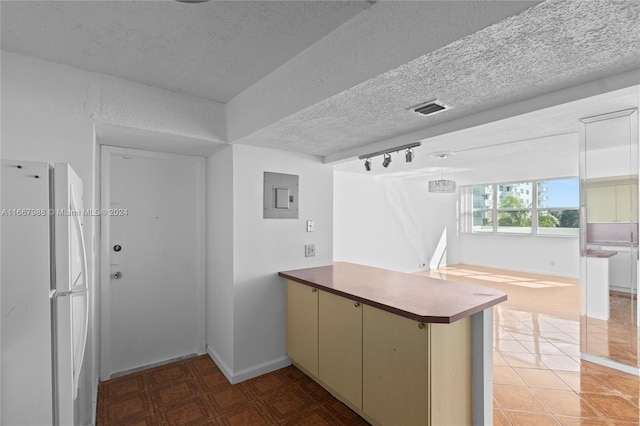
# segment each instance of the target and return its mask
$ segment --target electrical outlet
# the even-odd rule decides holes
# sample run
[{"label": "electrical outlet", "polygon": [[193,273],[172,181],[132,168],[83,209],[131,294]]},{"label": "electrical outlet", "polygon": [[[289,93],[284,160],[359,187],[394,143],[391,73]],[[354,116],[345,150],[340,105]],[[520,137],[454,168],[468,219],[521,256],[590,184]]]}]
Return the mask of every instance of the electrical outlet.
[{"label": "electrical outlet", "polygon": [[309,245],[305,245],[305,257],[311,257],[315,256],[315,244],[307,244]]},{"label": "electrical outlet", "polygon": [[419,268],[424,268],[426,267],[426,263],[423,262],[419,264]]}]

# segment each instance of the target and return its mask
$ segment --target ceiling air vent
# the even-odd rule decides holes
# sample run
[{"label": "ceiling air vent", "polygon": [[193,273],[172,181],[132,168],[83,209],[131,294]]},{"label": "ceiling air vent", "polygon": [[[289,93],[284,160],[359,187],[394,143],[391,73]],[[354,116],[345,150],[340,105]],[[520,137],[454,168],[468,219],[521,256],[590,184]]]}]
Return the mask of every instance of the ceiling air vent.
[{"label": "ceiling air vent", "polygon": [[430,115],[446,110],[451,108],[439,101],[434,100],[409,108],[416,113],[423,115]]}]

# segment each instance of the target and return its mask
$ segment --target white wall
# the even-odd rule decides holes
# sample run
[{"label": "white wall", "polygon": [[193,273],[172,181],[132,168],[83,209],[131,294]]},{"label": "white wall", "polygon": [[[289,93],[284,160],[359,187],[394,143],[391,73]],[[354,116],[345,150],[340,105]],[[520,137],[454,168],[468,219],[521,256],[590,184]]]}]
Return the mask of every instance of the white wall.
[{"label": "white wall", "polygon": [[[461,263],[520,271],[579,278],[579,245],[577,237],[497,235],[458,233],[457,212],[458,194],[431,194],[427,192],[427,183],[423,182],[380,177],[337,171],[334,178],[334,260],[359,263],[407,272],[413,272],[436,267],[436,263],[431,261],[437,249],[443,230],[447,230],[446,241],[447,255],[445,264]],[[422,269],[420,263],[427,263]]]},{"label": "white wall", "polygon": [[461,252],[460,262],[465,264],[482,266],[526,272],[553,275],[574,278],[579,278],[580,269],[579,264],[579,237],[535,236],[503,235],[467,234],[461,234],[460,240]]},{"label": "white wall", "polygon": [[[326,165],[317,157],[249,146],[238,145],[229,147],[208,158],[208,254],[209,260],[207,282],[207,343],[208,351],[231,381],[238,382],[290,364],[286,353],[286,287],[277,272],[282,271],[331,264],[333,256],[332,234],[333,226],[333,166]],[[265,171],[299,175],[299,219],[263,219],[263,180]],[[304,258],[304,244],[316,243],[316,257]],[[306,233],[306,220],[315,220],[316,230],[312,233]]]},{"label": "white wall", "polygon": [[446,248],[446,259],[442,259],[440,265],[458,263],[460,258],[460,250],[457,235],[457,194],[434,194],[428,192],[426,182],[372,176],[343,172],[334,172],[334,260],[358,263],[406,272],[414,272],[429,268],[431,261],[438,262],[441,258],[441,249]]},{"label": "white wall", "polygon": [[[94,175],[93,170],[95,151],[93,140],[93,123],[83,110],[88,88],[87,73],[73,68],[60,66],[8,53],[3,51],[1,80],[2,126],[1,130],[2,158],[9,159],[69,163],[83,180],[85,208],[95,208],[97,200],[94,190]],[[91,421],[92,409],[97,383],[97,354],[96,315],[91,316],[83,376],[80,386],[82,416],[85,422]],[[97,253],[96,238],[96,221],[88,216],[84,222],[87,229],[85,236],[90,274],[93,278],[90,288],[95,313],[95,305],[97,289],[95,278]]]},{"label": "white wall", "polygon": [[209,100],[165,90],[106,75],[86,72],[83,78],[89,80],[89,91],[86,95],[86,113],[97,123],[107,123],[129,128],[142,129],[150,131],[205,141],[226,141],[226,129],[223,104]]},{"label": "white wall", "polygon": [[[323,164],[320,158],[306,155],[240,145],[234,147],[233,181],[234,185],[234,317],[234,373],[241,379],[289,363],[286,353],[286,289],[283,279],[276,274],[281,271],[331,264],[333,257],[333,167]],[[263,175],[264,171],[299,175],[299,219],[263,219]],[[304,258],[304,244],[316,244],[316,257]],[[306,220],[315,220],[315,233],[306,233]]]},{"label": "white wall", "polygon": [[[218,143],[226,137],[222,104],[175,93],[156,88],[8,52],[2,51],[1,76],[1,130],[2,158],[24,160],[69,163],[84,181],[84,205],[88,208],[99,207],[98,151],[96,147],[96,126],[107,123],[117,126],[141,129],[194,139]],[[99,289],[97,279],[98,220],[88,217],[86,222],[88,231],[85,235],[88,251],[93,313],[90,324],[86,360],[80,389],[82,414],[84,423],[94,422],[98,372],[98,324]],[[110,143],[105,139],[100,143]]]},{"label": "white wall", "polygon": [[233,223],[233,147],[229,146],[207,159],[207,244],[206,329],[207,349],[218,363],[220,368],[228,374],[233,371],[233,314],[234,310],[233,279],[234,244]]},{"label": "white wall", "polygon": [[[229,146],[209,158],[207,164],[207,248],[207,343],[228,369],[232,379],[240,380],[288,363],[286,355],[286,330],[285,287],[277,271],[329,264],[332,260],[332,195],[333,185],[332,168],[316,157],[245,146]],[[96,129],[106,124],[145,130],[126,135],[155,133],[216,143],[225,137],[224,122],[219,116],[223,111],[219,104],[163,90],[7,52],[2,52],[2,157],[38,161],[58,161],[70,163],[85,183],[85,206],[98,207],[99,174],[96,142],[107,144],[109,132],[103,133],[102,140],[96,141]],[[300,218],[296,220],[262,220],[262,175],[264,171],[298,174],[300,178]],[[91,402],[95,400],[98,372],[98,284],[93,273],[94,314],[92,320],[85,386],[90,392],[83,392],[85,416],[92,416]],[[98,223],[88,221],[91,231],[86,234],[92,272],[97,271]],[[303,246],[314,242],[318,247],[316,258],[305,258]],[[305,219],[316,219],[316,233],[306,233]]]}]

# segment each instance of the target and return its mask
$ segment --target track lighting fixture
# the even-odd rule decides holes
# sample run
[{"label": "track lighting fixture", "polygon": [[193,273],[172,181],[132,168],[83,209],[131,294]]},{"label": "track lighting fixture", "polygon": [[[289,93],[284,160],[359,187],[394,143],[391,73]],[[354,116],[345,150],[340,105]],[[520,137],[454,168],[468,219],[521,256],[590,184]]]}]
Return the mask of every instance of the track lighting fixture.
[{"label": "track lighting fixture", "polygon": [[371,171],[371,158],[376,156],[383,155],[384,157],[382,165],[386,169],[392,161],[391,156],[391,152],[399,152],[406,149],[405,158],[405,162],[412,162],[414,155],[412,148],[416,147],[421,146],[421,142],[417,142],[408,144],[380,151],[378,151],[368,154],[359,156],[359,159],[365,160],[364,166],[366,171]]}]

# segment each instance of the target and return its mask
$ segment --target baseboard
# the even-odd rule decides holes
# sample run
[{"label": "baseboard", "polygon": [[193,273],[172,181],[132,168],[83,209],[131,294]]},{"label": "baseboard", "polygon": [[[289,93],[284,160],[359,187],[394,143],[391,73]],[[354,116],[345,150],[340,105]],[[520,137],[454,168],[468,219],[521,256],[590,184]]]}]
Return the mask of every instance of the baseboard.
[{"label": "baseboard", "polygon": [[99,387],[98,389],[99,382],[98,378],[95,381],[95,387],[92,400],[92,404],[91,421],[90,425],[86,425],[88,426],[93,425],[97,425],[98,423],[98,403],[99,395],[98,396]]},{"label": "baseboard", "polygon": [[233,384],[233,372],[229,367],[215,351],[210,345],[207,345],[206,348],[208,354],[221,371],[228,381]]},{"label": "baseboard", "polygon": [[580,358],[582,360],[588,361],[600,365],[630,374],[637,376],[640,376],[640,368],[630,365],[622,363],[603,357],[585,353],[581,353]]},{"label": "baseboard", "polygon": [[232,371],[211,346],[207,345],[207,352],[212,359],[220,369],[227,379],[232,384],[236,384],[288,366],[292,363],[291,359],[286,355],[237,372]]},{"label": "baseboard", "polygon": [[637,294],[637,290],[636,289],[632,289],[629,287],[618,286],[614,285],[610,285],[610,290],[613,291],[630,295],[631,294]]},{"label": "baseboard", "polygon": [[117,372],[110,375],[109,379],[112,379],[131,374],[146,370],[152,368],[164,365],[178,361],[194,357],[198,355],[198,353],[191,353],[173,358],[153,363],[147,364],[142,366],[129,369]]},{"label": "baseboard", "polygon": [[285,367],[292,364],[291,360],[287,355],[280,357],[234,373],[232,384],[239,383],[262,375]]}]

